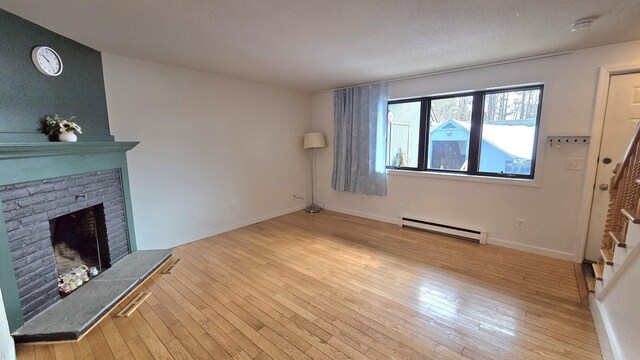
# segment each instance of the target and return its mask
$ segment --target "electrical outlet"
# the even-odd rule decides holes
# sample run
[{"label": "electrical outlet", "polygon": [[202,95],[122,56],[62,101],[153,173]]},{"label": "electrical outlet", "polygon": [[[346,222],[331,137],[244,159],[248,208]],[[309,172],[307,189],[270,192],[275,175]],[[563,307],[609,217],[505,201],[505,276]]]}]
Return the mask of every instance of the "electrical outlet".
[{"label": "electrical outlet", "polygon": [[582,167],[583,159],[579,158],[570,158],[566,160],[566,170],[578,170],[582,169]]},{"label": "electrical outlet", "polygon": [[232,214],[236,212],[236,206],[234,205],[230,205],[229,208],[229,212]]},{"label": "electrical outlet", "polygon": [[516,219],[516,228],[520,230],[524,230],[525,228],[525,219],[521,218],[517,218],[519,219]]}]

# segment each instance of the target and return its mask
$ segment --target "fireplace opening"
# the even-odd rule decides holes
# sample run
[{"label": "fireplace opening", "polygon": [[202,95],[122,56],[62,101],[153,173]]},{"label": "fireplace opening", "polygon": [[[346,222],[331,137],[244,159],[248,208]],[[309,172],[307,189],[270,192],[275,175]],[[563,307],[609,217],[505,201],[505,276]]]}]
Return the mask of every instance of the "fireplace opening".
[{"label": "fireplace opening", "polygon": [[81,265],[89,267],[95,267],[101,272],[111,266],[108,243],[106,232],[106,226],[103,203],[49,220],[52,242],[58,275],[62,275]]}]

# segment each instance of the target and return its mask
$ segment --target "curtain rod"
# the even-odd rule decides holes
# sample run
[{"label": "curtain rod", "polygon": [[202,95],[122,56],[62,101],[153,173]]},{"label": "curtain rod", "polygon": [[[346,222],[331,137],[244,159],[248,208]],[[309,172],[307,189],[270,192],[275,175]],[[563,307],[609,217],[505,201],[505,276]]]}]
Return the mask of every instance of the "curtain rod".
[{"label": "curtain rod", "polygon": [[477,69],[494,66],[514,63],[538,59],[547,58],[565,55],[573,53],[575,50],[565,50],[557,52],[538,55],[501,61],[476,65],[453,69],[415,75],[378,81],[367,83],[322,90],[312,92],[312,94],[317,94],[332,91],[343,89],[356,86],[364,86],[382,83],[386,82],[389,83],[419,78],[439,75]]}]

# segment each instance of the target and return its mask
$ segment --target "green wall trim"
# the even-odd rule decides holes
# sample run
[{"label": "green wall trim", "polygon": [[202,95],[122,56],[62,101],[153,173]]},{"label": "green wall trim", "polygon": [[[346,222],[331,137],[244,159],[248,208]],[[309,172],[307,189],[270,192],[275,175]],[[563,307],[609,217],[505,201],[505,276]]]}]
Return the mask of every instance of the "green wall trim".
[{"label": "green wall trim", "polygon": [[137,245],[135,233],[135,227],[133,215],[133,209],[130,189],[128,169],[126,158],[121,165],[121,180],[122,184],[125,203],[125,213],[127,222],[127,226],[129,238],[129,246],[131,254],[137,250]]},{"label": "green wall trim", "polygon": [[49,142],[47,143],[0,143],[0,159],[28,158],[33,157],[44,157],[64,155],[83,155],[96,153],[113,152],[124,152],[129,150],[139,144],[139,142],[78,142],[74,143],[56,142]]},{"label": "green wall trim", "polygon": [[23,324],[23,315],[19,300],[18,290],[16,284],[15,272],[6,230],[4,218],[4,214],[0,212],[0,287],[2,294],[7,319],[9,323],[10,331],[13,331]]},{"label": "green wall trim", "polygon": [[[30,142],[48,142],[50,141],[49,137],[42,133],[28,133],[6,132],[0,132],[0,143]],[[78,136],[78,142],[93,142],[110,141],[114,141],[114,135],[95,135],[83,134]]]},{"label": "green wall trim", "polygon": [[[6,185],[73,175],[117,168],[121,170],[122,183],[128,229],[130,251],[134,253],[137,249],[126,157],[126,151],[136,146],[138,142],[106,142],[104,143],[82,143],[0,144],[0,185]],[[10,328],[12,332],[24,324],[22,309],[19,301],[18,292],[3,213],[0,211],[0,287],[2,291],[4,304]]]}]

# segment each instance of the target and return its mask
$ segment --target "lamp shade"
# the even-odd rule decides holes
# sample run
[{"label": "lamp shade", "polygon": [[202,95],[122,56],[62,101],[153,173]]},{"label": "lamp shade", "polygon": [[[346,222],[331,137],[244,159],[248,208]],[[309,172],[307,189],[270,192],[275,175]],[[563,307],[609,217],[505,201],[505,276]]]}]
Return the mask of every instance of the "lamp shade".
[{"label": "lamp shade", "polygon": [[314,148],[323,148],[327,147],[325,137],[323,133],[316,132],[314,133],[309,133],[305,134],[304,139],[304,144],[303,148],[305,149]]}]

